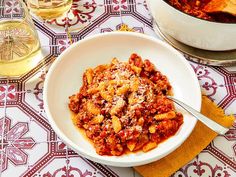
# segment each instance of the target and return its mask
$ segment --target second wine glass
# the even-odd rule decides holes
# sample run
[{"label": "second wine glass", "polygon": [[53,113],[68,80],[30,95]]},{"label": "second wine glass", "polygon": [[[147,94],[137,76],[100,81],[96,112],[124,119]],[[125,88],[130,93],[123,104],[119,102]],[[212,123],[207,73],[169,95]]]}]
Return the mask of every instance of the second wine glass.
[{"label": "second wine glass", "polygon": [[40,17],[44,19],[54,19],[58,17],[62,16],[66,13],[68,12],[71,7],[72,3],[72,0],[26,0],[29,8],[31,11],[31,12]]}]

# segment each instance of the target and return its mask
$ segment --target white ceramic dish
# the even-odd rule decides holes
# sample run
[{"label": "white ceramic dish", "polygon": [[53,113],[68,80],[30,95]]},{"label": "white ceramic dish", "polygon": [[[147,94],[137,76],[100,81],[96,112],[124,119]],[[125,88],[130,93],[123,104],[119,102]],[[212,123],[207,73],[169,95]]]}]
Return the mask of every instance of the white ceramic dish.
[{"label": "white ceramic dish", "polygon": [[230,23],[226,23],[212,22],[204,20],[191,16],[176,9],[168,4],[162,0],[147,0],[148,7],[154,19],[162,32],[164,32],[179,41],[187,45],[198,48],[207,50],[220,51],[231,50],[236,49],[236,24]]},{"label": "white ceramic dish", "polygon": [[165,156],[177,148],[189,135],[193,129],[196,123],[196,119],[184,112],[184,123],[175,135],[159,145],[157,148],[146,153],[141,152],[124,155],[118,157],[112,156],[101,156],[96,153],[94,148],[88,141],[78,130],[73,124],[70,117],[71,116],[68,108],[69,96],[79,91],[82,84],[82,75],[86,68],[94,67],[100,64],[110,63],[112,58],[116,57],[122,61],[127,61],[130,54],[134,52],[140,55],[144,58],[150,59],[160,71],[168,77],[173,89],[175,97],[190,105],[197,110],[200,110],[201,104],[201,94],[198,81],[193,70],[184,57],[172,47],[167,44],[152,37],[138,33],[124,32],[111,32],[90,37],[73,44],[61,54],[53,64],[47,74],[44,86],[44,103],[46,114],[51,125],[57,134],[64,142],[81,155],[91,160],[108,165],[124,167],[142,165],[159,159]]}]

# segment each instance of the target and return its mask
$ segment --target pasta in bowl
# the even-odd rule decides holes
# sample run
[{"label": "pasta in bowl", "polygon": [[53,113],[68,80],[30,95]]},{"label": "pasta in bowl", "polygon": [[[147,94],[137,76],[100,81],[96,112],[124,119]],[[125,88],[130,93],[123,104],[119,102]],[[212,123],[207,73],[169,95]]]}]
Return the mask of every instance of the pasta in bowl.
[{"label": "pasta in bowl", "polygon": [[[112,146],[106,151],[103,147],[103,143],[97,143],[102,147],[96,149],[93,144],[88,139],[77,127],[71,119],[71,112],[67,105],[71,103],[68,97],[71,96],[71,100],[76,101],[74,95],[79,95],[80,89],[86,81],[93,83],[88,87],[84,85],[84,89],[90,93],[84,103],[84,107],[72,109],[75,111],[75,115],[84,110],[90,109],[91,113],[89,120],[94,129],[90,131],[92,139],[99,138],[95,136],[96,123],[102,121],[108,121],[113,135],[119,134],[122,130],[127,131],[119,117],[129,114],[125,110],[131,107],[128,100],[130,97],[130,104],[136,104],[131,101],[141,102],[143,100],[136,100],[135,94],[140,95],[139,90],[137,94],[130,85],[135,85],[135,77],[140,80],[138,87],[142,87],[149,83],[150,89],[143,90],[153,92],[156,86],[148,81],[151,77],[145,80],[145,75],[149,73],[153,74],[153,81],[155,81],[154,75],[162,74],[163,81],[159,83],[160,88],[165,88],[159,94],[165,100],[165,94],[172,94],[177,98],[188,104],[197,110],[200,110],[201,102],[201,93],[197,78],[192,68],[188,63],[183,56],[170,46],[155,38],[143,34],[127,32],[113,32],[93,36],[82,40],[72,45],[62,53],[49,69],[44,85],[44,107],[50,124],[61,140],[80,155],[94,161],[109,165],[123,167],[142,165],[159,159],[170,153],[183,143],[192,131],[196,123],[196,119],[183,111],[173,107],[172,102],[167,101],[167,108],[175,112],[169,112],[177,123],[173,123],[173,132],[168,134],[169,138],[162,142],[165,138],[158,139],[155,134],[151,140],[151,132],[155,132],[151,125],[157,126],[157,122],[162,122],[155,119],[151,120],[149,124],[145,127],[142,126],[142,119],[138,122],[131,123],[131,127],[135,127],[135,131],[130,136],[136,136],[136,130],[145,129],[149,132],[144,133],[143,139],[145,143],[138,149],[138,142],[128,145],[127,149],[131,150],[136,152],[129,153],[125,150],[116,151],[117,149],[126,148],[123,143],[113,143],[119,147]],[[127,79],[120,85],[106,73],[114,63],[124,65],[130,69],[125,70],[132,75],[134,82],[127,85],[125,82],[131,82],[132,78]],[[109,117],[102,102],[106,103],[116,101],[114,98],[109,98],[108,90],[121,97],[125,102],[120,99],[117,100],[117,105],[119,100],[122,110],[118,107],[111,109],[114,105],[108,104],[108,112],[112,110],[113,114],[118,118],[113,118]],[[138,66],[127,60],[132,58],[131,53],[137,53],[144,59],[149,59],[149,63],[147,60],[142,60],[143,65],[140,70]],[[137,110],[134,114],[141,114],[143,117],[148,111],[153,118],[156,114],[150,105],[150,111]],[[154,70],[150,72],[145,72],[144,65],[154,66]],[[97,73],[94,78],[83,73],[93,73],[97,69],[104,71]],[[81,115],[76,123],[80,126],[86,125]],[[146,137],[148,134],[148,141],[153,148],[144,149],[144,144],[147,144]],[[97,88],[101,88],[104,92],[96,98]],[[121,71],[111,75],[122,77]],[[143,106],[148,107],[149,102],[145,101]],[[128,143],[130,140],[124,137],[124,142]],[[100,77],[99,83],[95,83],[97,77]],[[170,111],[160,110],[160,113],[166,113]],[[162,109],[157,104],[155,109]],[[110,88],[110,84],[113,84],[114,90]],[[111,61],[115,56],[118,60]],[[112,124],[117,124],[115,130]],[[106,134],[98,133],[108,138]],[[121,121],[121,130],[120,127],[118,121]],[[94,98],[88,98],[95,94]],[[114,142],[111,136],[111,142]],[[99,46],[99,51],[96,47]],[[160,105],[163,105],[160,100]],[[111,154],[111,150],[114,150]],[[131,119],[126,120],[131,121]]]},{"label": "pasta in bowl", "polygon": [[166,76],[157,71],[152,63],[147,59],[143,61],[141,57],[136,54],[132,54],[127,62],[121,62],[117,59],[113,58],[111,64],[100,65],[94,68],[87,69],[83,76],[83,84],[79,92],[70,96],[69,108],[75,114],[73,118],[75,125],[85,131],[88,138],[93,142],[97,153],[101,155],[113,155],[118,156],[128,151],[131,152],[139,150],[146,152],[156,147],[160,143],[176,133],[183,122],[183,115],[175,110],[173,102],[165,97],[171,94],[171,86]]}]

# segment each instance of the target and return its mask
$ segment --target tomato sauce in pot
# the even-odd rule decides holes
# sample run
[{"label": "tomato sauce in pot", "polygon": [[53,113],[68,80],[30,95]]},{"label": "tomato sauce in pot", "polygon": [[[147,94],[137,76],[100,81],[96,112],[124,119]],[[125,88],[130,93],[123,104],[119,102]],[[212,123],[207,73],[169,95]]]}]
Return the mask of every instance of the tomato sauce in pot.
[{"label": "tomato sauce in pot", "polygon": [[227,23],[236,23],[236,17],[230,14],[222,12],[212,13],[208,13],[203,10],[204,8],[211,0],[165,0],[167,3],[179,10],[192,16],[206,20],[218,22]]}]

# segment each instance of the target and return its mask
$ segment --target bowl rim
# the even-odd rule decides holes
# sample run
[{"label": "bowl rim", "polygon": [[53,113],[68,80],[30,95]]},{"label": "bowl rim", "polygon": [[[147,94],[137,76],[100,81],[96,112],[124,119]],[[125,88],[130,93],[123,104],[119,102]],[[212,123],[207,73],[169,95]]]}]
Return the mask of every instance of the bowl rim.
[{"label": "bowl rim", "polygon": [[[165,47],[178,56],[178,58],[182,60],[182,64],[184,64],[187,69],[195,75],[193,69],[186,59],[178,51],[168,44],[154,37],[139,33],[115,31],[116,32],[103,33],[92,35],[74,43],[70,46],[58,56],[57,60],[53,62],[46,76],[44,83],[43,97],[44,103],[44,108],[49,122],[51,126],[56,133],[62,140],[68,146],[80,155],[93,161],[107,165],[121,167],[128,167],[142,165],[153,162],[154,161],[160,159],[165,156],[177,149],[189,136],[192,132],[196,124],[197,119],[193,119],[193,128],[185,133],[183,137],[177,145],[176,143],[171,150],[164,153],[162,155],[143,158],[142,160],[123,161],[121,162],[113,159],[107,158],[109,156],[101,156],[98,158],[93,156],[93,154],[85,151],[70,140],[59,128],[56,124],[50,111],[47,101],[49,96],[47,93],[47,88],[49,84],[51,77],[50,77],[53,73],[58,64],[63,60],[65,60],[65,56],[74,48],[78,46],[82,43],[86,43],[87,41],[96,39],[104,36],[125,35],[132,36],[149,40]],[[201,105],[201,89],[197,77],[192,78],[195,85],[196,84],[198,88],[196,93],[198,99],[197,106],[196,110],[200,111]]]},{"label": "bowl rim", "polygon": [[218,24],[229,26],[235,26],[236,24],[236,23],[231,22],[229,23],[223,22],[211,21],[204,19],[194,16],[191,15],[176,8],[171,5],[164,0],[160,0],[162,1],[172,8],[178,12],[180,12],[180,13],[192,18],[197,20],[202,21],[207,23]]}]

